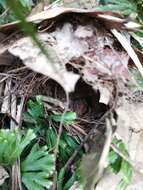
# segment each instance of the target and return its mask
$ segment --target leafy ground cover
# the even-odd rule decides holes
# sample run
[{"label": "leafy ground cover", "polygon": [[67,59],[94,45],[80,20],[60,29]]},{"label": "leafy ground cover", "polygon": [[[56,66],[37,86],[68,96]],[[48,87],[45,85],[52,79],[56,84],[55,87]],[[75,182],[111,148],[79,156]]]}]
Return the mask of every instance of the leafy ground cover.
[{"label": "leafy ground cover", "polygon": [[[142,134],[142,89],[143,85],[142,80],[143,73],[142,65],[143,57],[142,53],[143,45],[142,18],[143,1],[123,0],[117,1],[111,0],[97,1],[55,1],[57,2],[21,0],[17,1],[0,1],[0,37],[1,41],[0,62],[0,106],[1,110],[0,115],[0,181],[1,189],[6,190],[13,189],[41,190],[48,189],[67,190],[86,189],[90,190],[97,189],[105,189],[109,180],[118,175],[118,179],[112,182],[109,187],[113,189],[123,190],[134,187],[141,187],[140,183],[142,178],[142,156],[141,148],[143,144],[140,139]],[[67,9],[67,7],[74,7],[74,9]],[[17,27],[20,23],[20,31]]]}]

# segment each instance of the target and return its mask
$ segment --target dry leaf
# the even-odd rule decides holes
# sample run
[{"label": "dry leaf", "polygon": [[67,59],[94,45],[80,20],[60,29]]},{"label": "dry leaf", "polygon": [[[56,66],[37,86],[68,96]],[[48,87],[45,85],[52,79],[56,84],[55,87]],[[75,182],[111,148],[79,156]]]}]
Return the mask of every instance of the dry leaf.
[{"label": "dry leaf", "polygon": [[[91,10],[79,9],[75,8],[57,7],[52,7],[48,9],[34,15],[27,17],[27,21],[30,22],[35,23],[39,23],[45,20],[52,19],[64,14],[71,13],[78,13],[92,17],[96,18],[102,22],[106,27],[108,29],[113,29],[113,28],[125,30],[125,29],[133,31],[131,30],[139,29],[141,26],[139,24],[132,22],[132,25],[128,25],[129,22],[125,19],[122,16],[122,15],[116,12],[110,11],[105,11]],[[0,26],[0,31],[4,31],[14,29],[16,28],[19,21],[15,21],[17,22],[10,23],[3,25]]]},{"label": "dry leaf", "polygon": [[56,54],[55,50],[50,46],[46,45],[46,48],[49,55],[49,59],[43,54],[37,46],[33,44],[32,40],[28,37],[27,38],[23,38],[9,48],[9,52],[14,55],[20,58],[27,67],[37,72],[45,75],[55,80],[68,92],[69,92],[73,91],[76,83],[79,78],[79,75],[67,71],[63,63],[62,64],[62,60],[60,60]]}]

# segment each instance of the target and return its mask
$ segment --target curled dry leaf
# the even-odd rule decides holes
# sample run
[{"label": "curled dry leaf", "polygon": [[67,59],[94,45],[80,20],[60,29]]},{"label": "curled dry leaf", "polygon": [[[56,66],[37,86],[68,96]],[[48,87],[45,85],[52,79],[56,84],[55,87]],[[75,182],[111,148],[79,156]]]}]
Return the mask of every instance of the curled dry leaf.
[{"label": "curled dry leaf", "polygon": [[65,67],[62,63],[62,60],[57,56],[56,52],[51,46],[47,45],[46,47],[49,57],[49,58],[44,55],[40,50],[40,49],[33,44],[32,40],[28,37],[20,40],[15,44],[9,48],[10,53],[20,58],[27,67],[37,72],[45,75],[55,80],[68,92],[69,92],[73,91],[76,83],[79,78],[79,75],[67,71]]},{"label": "curled dry leaf", "polygon": [[[59,7],[52,7],[48,9],[40,12],[34,15],[27,17],[27,21],[29,22],[36,23],[34,24],[39,23],[45,20],[52,19],[57,17],[61,15],[64,15],[69,13],[73,14],[74,13],[80,13],[80,14],[95,18],[96,18],[102,22],[106,27],[106,28],[111,29],[115,28],[118,29],[122,29],[133,30],[137,29],[141,27],[139,24],[132,22],[132,25],[130,25],[130,23],[128,20],[124,19],[122,15],[119,13],[111,11],[107,11],[89,10],[75,8]],[[10,23],[3,25],[0,26],[0,30],[10,30],[17,27],[17,24],[21,21],[15,21],[17,22]]]}]

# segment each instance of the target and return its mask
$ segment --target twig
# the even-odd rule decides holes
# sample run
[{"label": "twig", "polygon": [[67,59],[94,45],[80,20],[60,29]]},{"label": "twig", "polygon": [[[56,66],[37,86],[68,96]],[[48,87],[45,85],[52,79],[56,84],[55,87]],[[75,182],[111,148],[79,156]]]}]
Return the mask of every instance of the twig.
[{"label": "twig", "polygon": [[[65,109],[62,115],[59,127],[57,140],[54,152],[55,160],[55,164],[56,166],[56,162],[59,149],[60,138],[61,138],[63,124],[64,118],[65,115],[68,110],[69,106],[69,93],[65,91],[66,95],[66,103],[67,103],[65,107]],[[55,184],[54,182],[53,190],[56,190],[57,174],[56,170],[55,172],[54,179]]]},{"label": "twig", "polygon": [[140,170],[138,169],[138,165],[139,165],[141,164],[132,160],[121,152],[117,146],[111,143],[110,147],[122,158],[130,164],[134,171],[140,174],[141,175],[143,175],[143,174],[142,170]]},{"label": "twig", "polygon": [[20,163],[20,158],[18,158],[17,163],[18,161],[17,165],[17,169],[18,175],[17,176],[18,180],[19,190],[22,190],[22,187],[21,176]]},{"label": "twig", "polygon": [[[9,96],[9,112],[7,109],[7,112],[11,114],[11,116],[15,121],[16,119],[16,99],[15,95],[12,95],[12,97],[10,96],[11,94]],[[17,171],[17,167],[18,169],[17,164],[17,160],[14,165],[12,167],[12,188],[10,189],[15,190],[19,189],[18,188],[18,184]],[[10,125],[11,123],[10,127],[11,129],[15,129],[17,126],[13,120],[11,120]]]},{"label": "twig", "polygon": [[81,128],[76,124],[72,124],[71,127],[72,127],[83,135],[87,135],[87,133]]},{"label": "twig", "polygon": [[47,96],[40,95],[36,97],[43,99],[41,100],[44,102],[48,102],[55,105],[56,106],[58,106],[62,108],[62,109],[66,109],[65,108],[64,102],[63,104],[60,100]]},{"label": "twig", "polygon": [[11,87],[11,80],[7,79],[6,84],[6,86],[4,92],[4,97],[5,95],[1,108],[1,112],[4,113],[10,113],[10,92],[9,91]]},{"label": "twig", "polygon": [[[13,93],[11,96],[11,113],[12,119],[13,117],[16,121],[16,97]],[[14,129],[16,125],[14,121],[11,119],[11,125],[10,123],[11,129]]]},{"label": "twig", "polygon": [[55,24],[54,20],[53,22],[51,22],[48,26],[43,29],[40,30],[40,27],[38,30],[39,33],[42,33],[47,31]]},{"label": "twig", "polygon": [[19,71],[27,69],[27,66],[23,66],[23,67],[18,68],[8,71],[7,73],[19,72]]},{"label": "twig", "polygon": [[25,97],[21,97],[21,101],[19,107],[18,105],[17,111],[16,120],[20,128],[21,125],[22,119],[22,113],[25,100]]},{"label": "twig", "polygon": [[17,190],[18,187],[17,182],[17,178],[15,174],[17,173],[17,167],[16,162],[12,167],[12,188],[10,189],[15,190]]},{"label": "twig", "polygon": [[[24,98],[22,98],[20,105],[19,105],[17,109],[16,107],[16,99],[15,95],[12,95],[12,100],[13,102],[11,104],[11,113],[13,117],[14,117],[17,122],[17,126],[12,120],[11,122],[12,126],[11,124],[11,128],[15,128],[20,127],[22,115],[22,111],[24,102]],[[21,179],[20,163],[20,159],[19,157],[14,165],[13,164],[12,171],[12,177],[13,175],[12,182],[12,190],[17,190],[19,186],[19,190],[22,190]]]},{"label": "twig", "polygon": [[104,123],[102,122],[97,120],[89,121],[89,120],[77,117],[77,120],[83,122],[91,124],[99,124],[97,125],[102,124]]},{"label": "twig", "polygon": [[132,166],[134,165],[131,160],[120,151],[117,146],[112,143],[110,144],[112,145],[110,145],[113,150],[121,157],[126,161]]},{"label": "twig", "polygon": [[[1,41],[1,44],[6,42],[7,41],[11,39],[17,34],[20,32],[18,31],[17,31],[13,32],[13,33],[9,35]],[[9,25],[11,23],[6,24]]]},{"label": "twig", "polygon": [[6,15],[9,10],[9,8],[7,9],[0,15],[0,19],[5,16],[6,16]]},{"label": "twig", "polygon": [[6,73],[0,73],[0,76],[10,76]]},{"label": "twig", "polygon": [[8,76],[5,77],[0,80],[0,83],[2,83],[10,77]]},{"label": "twig", "polygon": [[60,140],[61,135],[62,133],[62,129],[64,118],[65,115],[68,110],[69,106],[69,95],[66,91],[67,106],[66,104],[65,109],[62,115],[59,127],[58,136],[56,145],[54,153],[55,153],[55,159],[57,156],[58,152],[58,148]]}]

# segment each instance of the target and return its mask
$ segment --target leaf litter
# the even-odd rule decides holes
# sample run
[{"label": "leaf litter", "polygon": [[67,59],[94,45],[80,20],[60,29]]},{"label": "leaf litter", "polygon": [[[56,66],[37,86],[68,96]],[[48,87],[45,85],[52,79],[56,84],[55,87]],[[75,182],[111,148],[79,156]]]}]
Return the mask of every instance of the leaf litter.
[{"label": "leaf litter", "polygon": [[[49,57],[47,58],[32,41],[29,37],[25,36],[19,32],[10,37],[8,33],[13,33],[16,27],[18,22],[0,26],[0,30],[6,35],[7,40],[1,44],[0,64],[1,64],[0,72],[1,84],[0,92],[1,96],[1,112],[11,112],[14,110],[4,108],[12,101],[11,96],[16,95],[16,105],[19,97],[26,102],[28,97],[40,95],[43,100],[47,112],[62,113],[66,108],[66,98],[64,90],[69,94],[69,106],[68,111],[72,111],[76,113],[77,117],[77,122],[71,123],[69,127],[64,126],[64,130],[68,131],[70,135],[77,136],[81,139],[81,143],[80,148],[84,146],[86,153],[82,160],[81,171],[83,167],[83,173],[86,182],[85,187],[89,184],[91,185],[90,189],[92,190],[94,185],[98,182],[101,177],[104,182],[103,172],[106,167],[106,161],[112,139],[114,135],[120,137],[129,149],[129,155],[132,163],[135,162],[134,166],[141,174],[143,169],[138,166],[142,163],[142,154],[141,149],[136,146],[142,147],[141,137],[142,133],[142,112],[141,108],[142,102],[138,101],[138,94],[135,99],[136,103],[132,100],[134,94],[138,88],[137,84],[130,71],[129,66],[133,67],[131,62],[134,61],[142,75],[142,67],[140,62],[142,55],[138,59],[128,40],[123,41],[122,34],[116,31],[116,29],[126,32],[128,29],[133,31],[139,27],[139,25],[133,25],[132,29],[128,27],[127,22],[120,14],[109,11],[92,11],[80,9],[62,8],[56,7],[28,17],[27,21],[32,22],[40,28],[44,28],[42,33],[39,29],[38,38],[47,50]],[[71,168],[78,151],[78,149],[68,161],[65,168]],[[104,189],[107,180],[100,186],[100,181],[96,188]],[[134,179],[132,186],[141,183]],[[124,47],[126,42],[128,42],[128,46]],[[85,175],[90,172],[90,176]],[[117,182],[113,181],[113,186]]]}]

